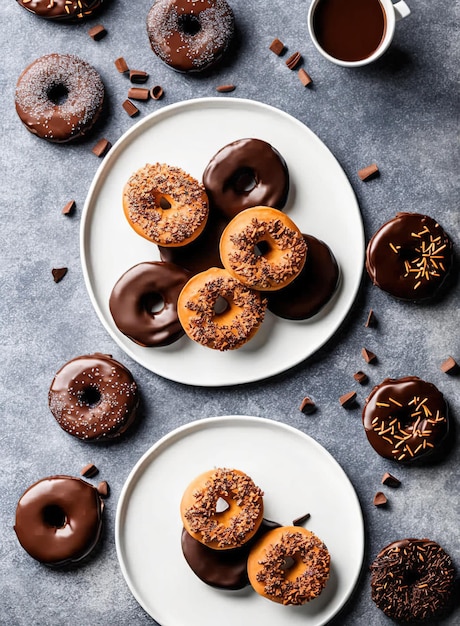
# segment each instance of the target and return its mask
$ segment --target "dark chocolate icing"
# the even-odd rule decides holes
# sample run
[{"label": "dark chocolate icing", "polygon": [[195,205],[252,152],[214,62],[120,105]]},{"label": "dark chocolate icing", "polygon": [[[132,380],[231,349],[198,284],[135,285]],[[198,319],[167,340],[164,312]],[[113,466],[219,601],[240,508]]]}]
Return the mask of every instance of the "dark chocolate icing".
[{"label": "dark chocolate icing", "polygon": [[370,567],[371,573],[371,597],[378,607],[388,616],[399,622],[427,622],[440,614],[447,608],[455,588],[455,569],[450,557],[439,544],[428,539],[419,539],[409,538],[392,542],[381,550]]},{"label": "dark chocolate icing", "polygon": [[[166,346],[180,338],[184,333],[177,314],[177,299],[183,287],[190,277],[190,273],[183,268],[171,263],[163,262],[144,262],[132,267],[118,280],[113,289],[109,301],[110,311],[119,330],[135,342],[141,345],[151,347]],[[152,307],[157,304],[162,308],[152,313]]]},{"label": "dark chocolate icing", "polygon": [[440,451],[449,433],[449,422],[448,407],[443,395],[433,384],[414,376],[409,376],[398,379],[385,379],[381,384],[374,387],[366,401],[363,409],[362,418],[368,440],[378,454],[386,458],[406,463],[426,458]]},{"label": "dark chocolate icing", "polygon": [[232,10],[225,0],[157,0],[150,9],[147,19],[147,31],[152,49],[159,58],[175,70],[182,72],[198,72],[209,68],[219,61],[227,49],[233,36],[234,30],[234,18]]},{"label": "dark chocolate icing", "polygon": [[268,301],[268,309],[277,316],[287,319],[296,320],[308,319],[320,311],[333,295],[337,287],[339,276],[339,269],[335,258],[331,250],[325,243],[310,235],[303,234],[308,250],[305,264],[299,276],[285,288],[277,291],[268,292],[264,294]]},{"label": "dark chocolate icing", "polygon": [[398,214],[382,226],[372,237],[367,247],[366,268],[373,284],[396,297],[405,300],[422,300],[432,297],[437,293],[449,274],[453,265],[453,244],[449,237],[438,223],[430,217],[422,214],[404,212]]},{"label": "dark chocolate icing", "polygon": [[241,589],[249,584],[247,572],[247,560],[251,547],[266,533],[274,528],[280,527],[280,524],[269,520],[263,519],[258,531],[250,541],[242,547],[228,550],[217,550],[209,548],[189,535],[185,529],[182,530],[181,543],[184,556],[190,567],[199,578],[208,585],[224,589],[234,590]]},{"label": "dark chocolate icing", "polygon": [[97,120],[103,107],[105,92],[101,77],[90,64],[74,55],[53,53],[38,58],[21,73],[17,83],[15,95],[16,110],[22,122],[30,132],[51,142],[61,143],[76,139],[89,132]]},{"label": "dark chocolate icing", "polygon": [[289,176],[286,164],[279,152],[268,143],[259,139],[244,138],[236,141],[225,146],[215,154],[205,169],[203,176],[203,183],[208,194],[211,204],[230,219],[243,210],[256,206],[265,206],[282,209],[286,202],[289,189]]},{"label": "dark chocolate icing", "polygon": [[33,558],[48,565],[59,566],[77,562],[89,555],[96,545],[101,532],[103,505],[96,488],[79,478],[58,475],[43,479],[30,486],[19,500],[16,511],[16,521],[14,529],[21,545]]},{"label": "dark chocolate icing", "polygon": [[80,439],[89,441],[120,436],[126,431],[135,419],[139,401],[137,386],[129,370],[108,355],[96,353],[92,355],[79,356],[65,364],[56,374],[51,384],[48,397],[50,409],[58,423],[66,432]]},{"label": "dark chocolate icing", "polygon": [[54,20],[74,21],[89,17],[102,5],[103,0],[68,0],[29,0],[27,3],[23,0],[16,1],[25,9],[41,17]]}]

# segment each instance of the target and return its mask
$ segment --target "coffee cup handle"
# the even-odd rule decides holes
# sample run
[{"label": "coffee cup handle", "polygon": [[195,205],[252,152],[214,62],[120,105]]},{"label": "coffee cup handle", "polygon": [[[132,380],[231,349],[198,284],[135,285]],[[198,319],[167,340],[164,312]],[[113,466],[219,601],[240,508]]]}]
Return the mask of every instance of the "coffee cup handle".
[{"label": "coffee cup handle", "polygon": [[393,3],[393,7],[395,12],[395,17],[396,21],[398,21],[403,18],[408,16],[411,12],[410,8],[408,6],[404,1],[405,0],[398,0],[400,1],[394,4]]}]

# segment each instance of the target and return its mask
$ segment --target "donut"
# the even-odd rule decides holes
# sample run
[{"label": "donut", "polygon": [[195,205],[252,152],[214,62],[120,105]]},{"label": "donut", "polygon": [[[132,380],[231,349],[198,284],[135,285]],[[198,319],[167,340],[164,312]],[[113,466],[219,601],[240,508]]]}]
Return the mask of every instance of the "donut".
[{"label": "donut", "polygon": [[366,269],[374,285],[399,299],[417,301],[431,298],[437,294],[449,275],[453,266],[453,246],[452,241],[440,225],[432,218],[426,215],[405,212],[398,214],[392,219],[384,224],[373,236],[369,242],[366,253]]},{"label": "donut", "polygon": [[324,543],[312,532],[302,527],[294,526],[284,526],[269,531],[250,551],[247,565],[249,580],[254,590],[262,596],[284,605],[302,605],[319,596],[323,590],[329,577],[330,567],[330,555]]},{"label": "donut", "polygon": [[213,66],[219,61],[228,48],[234,33],[234,18],[232,10],[225,0],[156,0],[149,12],[147,18],[147,32],[153,52],[167,65],[180,72],[200,72]]},{"label": "donut", "polygon": [[404,463],[408,463],[423,459],[441,451],[448,438],[449,432],[449,422],[448,407],[443,395],[434,385],[415,376],[409,376],[398,379],[387,378],[380,384],[374,387],[365,402],[362,414],[363,423],[368,440],[377,453],[383,457]]},{"label": "donut", "polygon": [[149,164],[138,170],[130,177],[124,188],[123,195],[123,209],[128,222],[139,235],[159,245],[166,246],[180,246],[188,244],[198,237],[205,227],[208,216],[208,201],[206,193],[202,185],[195,179],[180,168],[158,163],[153,165]]},{"label": "donut", "polygon": [[251,138],[245,138],[226,145],[213,156],[206,168],[203,175],[203,183],[213,206],[218,210],[231,219],[238,213],[245,209],[257,206],[266,206],[281,209],[285,206],[289,189],[289,175],[287,166],[281,154],[272,146],[263,140]]},{"label": "donut", "polygon": [[109,301],[109,307],[114,321],[119,330],[137,344],[149,347],[156,347],[169,345],[179,339],[184,333],[177,314],[177,300],[180,292],[190,276],[189,272],[175,264],[164,262],[145,262],[136,265],[125,272],[116,283],[112,290]]},{"label": "donut", "polygon": [[200,236],[190,244],[178,247],[169,247],[158,246],[161,260],[176,264],[188,270],[192,274],[196,274],[212,267],[222,267],[219,251],[219,244],[221,235],[228,221],[222,217],[219,213],[210,211],[206,225]]},{"label": "donut", "polygon": [[193,572],[205,583],[215,588],[234,590],[242,589],[250,584],[247,573],[247,561],[250,549],[254,543],[270,530],[279,526],[279,524],[264,518],[253,538],[239,548],[224,550],[216,550],[208,547],[192,537],[184,528],[181,534],[181,544],[184,557]]},{"label": "donut", "polygon": [[87,134],[92,128],[99,117],[103,107],[105,94],[103,82],[97,71],[89,63],[74,55],[53,53],[41,57],[32,62],[21,74],[16,85],[15,98],[16,111],[23,124],[32,133],[51,142],[62,143],[77,139]]},{"label": "donut", "polygon": [[322,241],[311,235],[304,234],[308,252],[305,264],[299,275],[286,287],[276,291],[272,291],[265,294],[268,303],[267,308],[276,315],[285,319],[294,320],[302,320],[311,318],[315,315],[330,301],[338,286],[340,273],[337,262],[330,248]]},{"label": "donut", "polygon": [[264,318],[266,303],[259,293],[244,286],[223,269],[219,268],[211,268],[194,276],[185,284],[178,298],[178,313],[181,324],[188,337],[202,345],[217,350],[224,351],[238,349],[253,337],[259,328]]},{"label": "donut", "polygon": [[[217,468],[205,472],[196,477],[185,490],[180,505],[181,516],[184,528],[193,538],[210,548],[217,550],[227,550],[241,547],[255,535],[263,519],[263,492],[248,475],[238,469]],[[224,510],[219,511],[219,502],[222,502]]]},{"label": "donut", "polygon": [[89,18],[103,4],[103,0],[17,0],[20,6],[32,13],[38,16],[52,20],[77,21],[83,18]]},{"label": "donut", "polygon": [[441,615],[448,606],[453,595],[455,584],[455,571],[451,558],[438,543],[427,539],[408,538],[391,543],[381,550],[371,565],[371,596],[376,605],[389,617],[401,623],[428,621]]},{"label": "donut", "polygon": [[78,562],[87,557],[93,551],[101,535],[103,503],[96,488],[82,479],[61,475],[44,478],[30,486],[21,497],[17,505],[14,530],[21,545],[31,557],[50,566],[63,566]]},{"label": "donut", "polygon": [[238,213],[229,223],[223,232],[220,243],[220,252],[222,263],[229,273],[248,287],[268,291],[276,290],[286,286],[298,276],[304,266],[307,254],[307,245],[300,231],[291,219],[275,208],[257,206]]},{"label": "donut", "polygon": [[70,434],[82,440],[91,441],[118,437],[126,431],[135,419],[139,401],[137,385],[128,369],[108,355],[97,353],[77,357],[66,363],[56,374],[50,386],[48,397],[50,410],[61,428]]}]

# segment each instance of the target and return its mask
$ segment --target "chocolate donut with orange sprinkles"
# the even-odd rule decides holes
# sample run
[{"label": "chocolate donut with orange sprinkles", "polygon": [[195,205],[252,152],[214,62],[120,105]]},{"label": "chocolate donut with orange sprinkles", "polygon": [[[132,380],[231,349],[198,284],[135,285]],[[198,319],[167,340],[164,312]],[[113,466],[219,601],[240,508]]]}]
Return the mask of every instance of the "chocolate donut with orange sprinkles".
[{"label": "chocolate donut with orange sprinkles", "polygon": [[17,0],[18,4],[28,11],[40,17],[52,20],[75,21],[91,17],[94,12],[103,4],[103,0]]}]

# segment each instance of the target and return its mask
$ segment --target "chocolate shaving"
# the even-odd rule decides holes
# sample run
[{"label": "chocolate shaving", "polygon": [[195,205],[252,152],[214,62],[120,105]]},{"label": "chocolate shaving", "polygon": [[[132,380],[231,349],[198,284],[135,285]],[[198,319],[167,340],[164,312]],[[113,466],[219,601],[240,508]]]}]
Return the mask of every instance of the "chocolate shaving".
[{"label": "chocolate shaving", "polygon": [[101,481],[97,487],[97,490],[99,494],[102,498],[106,498],[109,497],[110,493],[110,488],[107,482],[108,481]]},{"label": "chocolate shaving", "polygon": [[401,485],[401,481],[388,472],[386,472],[383,476],[381,480],[382,484],[386,485],[387,486],[396,488],[400,486]]},{"label": "chocolate shaving", "polygon": [[143,88],[133,87],[128,90],[128,98],[130,98],[136,100],[148,100],[150,96],[150,92],[148,88]]},{"label": "chocolate shaving", "polygon": [[356,392],[352,391],[342,395],[339,399],[340,404],[345,408],[351,408],[355,403],[357,395]]},{"label": "chocolate shaving", "polygon": [[441,364],[440,368],[443,373],[450,374],[454,374],[458,373],[459,369],[459,366],[455,360],[452,356],[450,356]]},{"label": "chocolate shaving", "polygon": [[354,375],[353,373],[353,378],[360,384],[366,384],[368,381],[368,375],[361,371],[357,371]]},{"label": "chocolate shaving", "polygon": [[102,137],[95,145],[92,149],[93,154],[100,158],[105,156],[110,149],[111,149],[112,145],[107,139],[103,138]]},{"label": "chocolate shaving", "polygon": [[92,463],[89,463],[83,467],[80,472],[80,475],[85,477],[87,478],[91,478],[98,474],[99,472],[98,468]]},{"label": "chocolate shaving", "polygon": [[361,180],[365,181],[378,176],[379,174],[379,169],[376,163],[374,163],[370,165],[363,168],[358,171],[358,175]]},{"label": "chocolate shaving", "polygon": [[159,85],[154,85],[150,90],[150,97],[155,100],[158,100],[162,98],[164,94],[163,88]]},{"label": "chocolate shaving", "polygon": [[384,506],[386,505],[388,501],[384,493],[379,491],[380,492],[376,492],[376,493],[373,500],[373,504],[378,507]]},{"label": "chocolate shaving", "polygon": [[133,117],[139,114],[139,110],[135,105],[135,104],[128,99],[126,99],[122,104],[122,106],[126,112],[127,112],[130,117]]},{"label": "chocolate shaving", "polygon": [[70,200],[64,207],[62,210],[62,214],[65,215],[71,215],[74,211],[76,207],[76,203],[75,200]]},{"label": "chocolate shaving", "polygon": [[234,91],[236,88],[236,86],[232,84],[224,84],[216,87],[216,91],[220,93],[228,93]]},{"label": "chocolate shaving", "polygon": [[275,38],[270,45],[269,48],[272,52],[278,56],[282,55],[285,50],[285,47],[282,41],[281,41],[277,38]]},{"label": "chocolate shaving", "polygon": [[305,522],[309,520],[311,516],[309,513],[304,514],[304,515],[294,519],[292,523],[293,526],[300,526]]},{"label": "chocolate shaving", "polygon": [[293,70],[298,66],[302,59],[302,55],[298,52],[294,52],[285,62],[286,66],[291,70]]},{"label": "chocolate shaving", "polygon": [[103,38],[107,35],[107,32],[105,28],[102,24],[99,24],[89,29],[88,33],[91,38],[96,41],[97,41]]},{"label": "chocolate shaving", "polygon": [[374,313],[373,309],[370,309],[368,315],[365,325],[366,328],[372,327],[376,327],[377,325],[377,320]]},{"label": "chocolate shaving", "polygon": [[129,72],[129,68],[126,61],[123,57],[118,57],[114,62],[115,65],[117,70],[121,73],[125,73]]},{"label": "chocolate shaving", "polygon": [[55,284],[56,283],[60,282],[64,277],[66,274],[68,270],[65,266],[61,268],[55,268],[51,269]]},{"label": "chocolate shaving", "polygon": [[129,78],[131,82],[137,84],[141,84],[145,83],[148,79],[149,78],[149,74],[147,72],[139,70],[130,70],[129,73]]},{"label": "chocolate shaving", "polygon": [[367,363],[373,363],[377,361],[377,358],[375,354],[369,350],[365,348],[362,348],[361,353],[364,359]]},{"label": "chocolate shaving", "polygon": [[301,67],[298,71],[298,77],[303,86],[307,86],[311,84],[312,83],[312,79],[308,73],[302,68]]},{"label": "chocolate shaving", "polygon": [[310,414],[316,411],[316,405],[315,403],[310,397],[306,396],[302,401],[299,408],[300,411],[306,414]]}]

